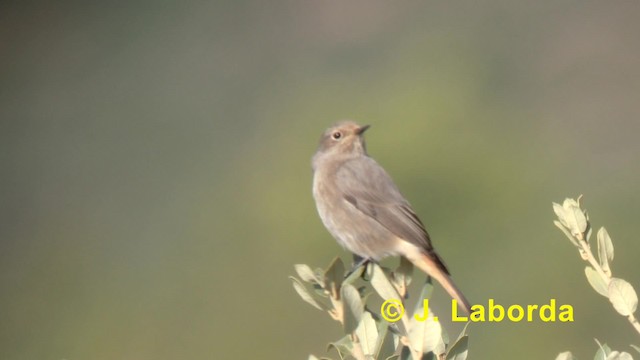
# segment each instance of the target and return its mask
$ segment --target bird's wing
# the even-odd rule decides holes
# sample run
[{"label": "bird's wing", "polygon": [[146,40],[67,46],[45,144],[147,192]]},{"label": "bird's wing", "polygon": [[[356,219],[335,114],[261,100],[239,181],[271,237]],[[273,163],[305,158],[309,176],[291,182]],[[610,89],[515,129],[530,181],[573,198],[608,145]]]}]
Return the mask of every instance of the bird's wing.
[{"label": "bird's wing", "polygon": [[424,226],[409,204],[404,198],[385,170],[370,157],[366,156],[345,162],[338,170],[336,174],[336,184],[345,199],[361,212],[374,219],[395,235],[414,244],[427,251],[433,250],[430,239]]},{"label": "bird's wing", "polygon": [[424,250],[426,254],[432,258],[445,273],[449,274],[448,269],[433,247],[429,236],[423,224],[385,170],[374,160],[368,156],[364,156],[344,162],[338,169],[336,175],[336,186],[341,192],[344,199],[364,214],[375,220],[396,236],[411,243]]}]

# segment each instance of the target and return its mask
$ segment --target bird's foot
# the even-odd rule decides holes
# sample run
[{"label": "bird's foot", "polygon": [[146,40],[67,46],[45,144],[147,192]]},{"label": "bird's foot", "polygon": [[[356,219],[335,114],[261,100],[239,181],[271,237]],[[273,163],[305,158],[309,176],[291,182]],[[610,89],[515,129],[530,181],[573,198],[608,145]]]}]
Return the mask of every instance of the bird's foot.
[{"label": "bird's foot", "polygon": [[345,280],[350,278],[352,277],[357,278],[364,275],[364,270],[365,270],[367,266],[372,260],[368,258],[359,258],[359,257],[354,260],[357,260],[352,267],[347,273],[344,278]]}]

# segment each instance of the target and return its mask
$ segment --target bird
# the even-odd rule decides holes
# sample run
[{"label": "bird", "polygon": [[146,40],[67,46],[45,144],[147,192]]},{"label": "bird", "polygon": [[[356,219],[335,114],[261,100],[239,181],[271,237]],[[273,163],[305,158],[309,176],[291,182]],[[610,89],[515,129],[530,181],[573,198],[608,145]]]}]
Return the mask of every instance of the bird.
[{"label": "bird", "polygon": [[370,126],[348,120],[336,123],[324,131],[312,159],[313,179],[313,194],[318,214],[326,228],[339,244],[364,261],[378,261],[389,256],[403,256],[415,266],[438,282],[467,314],[471,313],[470,303],[452,280],[449,270],[432,245],[431,239],[424,225],[387,172],[367,153],[364,134]]}]

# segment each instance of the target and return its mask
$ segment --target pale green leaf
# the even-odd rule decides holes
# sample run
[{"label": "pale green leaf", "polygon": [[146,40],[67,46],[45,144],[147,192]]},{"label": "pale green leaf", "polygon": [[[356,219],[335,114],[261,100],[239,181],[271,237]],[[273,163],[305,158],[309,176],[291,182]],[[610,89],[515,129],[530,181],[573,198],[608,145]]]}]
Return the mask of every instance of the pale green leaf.
[{"label": "pale green leaf", "polygon": [[349,284],[343,284],[341,291],[341,296],[344,306],[344,320],[343,324],[345,333],[349,334],[353,332],[361,321],[362,315],[364,310],[364,306],[360,297],[358,290],[353,286]]},{"label": "pale green leaf", "polygon": [[463,328],[463,329],[459,335],[457,339],[459,339],[458,340],[464,336],[468,335],[468,330],[469,326],[471,323],[471,321],[468,321]]},{"label": "pale green leaf", "polygon": [[325,287],[324,276],[324,269],[320,268],[316,268],[314,271],[315,279],[318,280],[318,285],[323,288]]},{"label": "pale green leaf", "polygon": [[633,359],[630,354],[629,354],[625,352],[612,351],[607,357],[606,360],[633,360]]},{"label": "pale green leaf", "polygon": [[379,265],[374,263],[372,266],[371,284],[378,294],[385,300],[393,299],[402,300],[397,290],[390,281],[383,269]]},{"label": "pale green leaf", "polygon": [[315,294],[323,298],[327,298],[328,296],[328,291],[320,284],[314,284],[316,283],[312,284],[313,290]]},{"label": "pale green leaf", "polygon": [[416,301],[416,304],[414,308],[414,314],[422,314],[423,311],[424,299],[430,299],[434,289],[431,278],[429,277],[428,277],[425,282],[422,288],[419,296]]},{"label": "pale green leaf", "polygon": [[394,335],[392,331],[390,331],[388,323],[385,320],[376,322],[378,334],[378,344],[375,355],[375,359],[386,359],[390,357],[394,356],[396,345],[395,347]]},{"label": "pale green leaf", "polygon": [[553,222],[555,226],[559,228],[566,236],[576,247],[580,247],[579,243],[578,242],[573,235],[569,232],[565,226],[558,221],[556,220],[553,221]]},{"label": "pale green leaf", "polygon": [[[458,337],[448,351],[447,358],[448,359],[452,356],[455,356],[451,358],[458,360],[467,358],[468,336],[468,328],[472,321],[468,321],[465,325],[463,329],[458,336]],[[462,338],[466,338],[464,348],[458,348],[463,345],[456,345],[464,339]]]},{"label": "pale green leaf", "polygon": [[629,346],[631,347],[639,353],[640,353],[640,347],[632,344]]},{"label": "pale green leaf", "polygon": [[468,336],[464,335],[455,342],[450,348],[446,356],[446,360],[466,360],[468,353]]},{"label": "pale green leaf", "polygon": [[319,283],[318,279],[317,279],[315,274],[308,265],[304,264],[295,264],[294,267],[298,275],[303,281],[308,282],[315,283]]},{"label": "pale green leaf", "polygon": [[366,265],[362,265],[355,268],[354,267],[345,279],[344,279],[343,283],[352,283],[361,277],[366,268]]},{"label": "pale green leaf", "polygon": [[378,334],[376,323],[369,312],[367,311],[363,313],[362,318],[355,332],[360,342],[360,345],[365,356],[372,356],[375,354],[377,346]]},{"label": "pale green leaf", "polygon": [[429,309],[425,309],[421,306],[417,308],[417,314],[423,315],[426,310],[429,313],[425,321],[418,320],[415,316],[411,316],[409,334],[409,341],[412,348],[423,353],[433,352],[435,354],[441,354],[445,352],[445,342],[443,338],[443,331],[440,322],[435,320],[433,312]]},{"label": "pale green leaf", "polygon": [[294,277],[289,277],[293,282],[293,286],[296,291],[303,300],[316,308],[320,310],[327,310],[327,307],[316,301],[306,288],[298,279]]},{"label": "pale green leaf", "polygon": [[583,211],[575,200],[566,198],[562,206],[564,210],[564,221],[561,220],[568,228],[572,234],[582,234],[585,232],[587,225],[587,221],[585,215]]},{"label": "pale green leaf", "polygon": [[563,352],[557,355],[557,356],[555,360],[574,360],[575,358],[572,354],[571,352],[567,351],[568,352]]},{"label": "pale green leaf", "polygon": [[595,340],[597,344],[598,344],[599,348],[595,355],[594,360],[606,360],[608,355],[612,352],[609,346],[605,343],[606,344],[601,344],[596,338]]},{"label": "pale green leaf", "polygon": [[558,204],[554,202],[553,205],[553,209],[556,215],[562,224],[566,226],[565,219],[564,221],[565,215],[565,210],[562,205]]},{"label": "pale green leaf", "polygon": [[330,351],[332,348],[335,349],[341,359],[349,358],[349,356],[353,350],[353,344],[351,340],[349,334],[337,341],[332,343],[329,343],[327,347],[327,351]]},{"label": "pale green leaf", "polygon": [[609,296],[608,289],[606,282],[598,272],[590,266],[585,266],[585,274],[589,283],[595,291],[603,296],[607,297]]},{"label": "pale green leaf", "polygon": [[615,278],[611,278],[608,289],[609,299],[618,313],[624,316],[630,315],[634,313],[637,307],[638,300],[637,295],[633,287],[626,280]]},{"label": "pale green leaf", "polygon": [[610,237],[608,233],[604,227],[601,227],[597,234],[598,249],[598,253],[601,265],[605,273],[610,274],[609,261],[613,260],[614,256],[614,250],[612,242]]}]

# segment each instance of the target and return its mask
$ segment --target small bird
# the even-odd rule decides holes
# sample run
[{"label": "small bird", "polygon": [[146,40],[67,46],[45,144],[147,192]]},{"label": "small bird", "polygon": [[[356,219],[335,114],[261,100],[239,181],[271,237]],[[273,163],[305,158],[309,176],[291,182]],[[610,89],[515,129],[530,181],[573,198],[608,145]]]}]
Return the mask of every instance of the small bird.
[{"label": "small bird", "polygon": [[352,121],[342,121],[329,128],[323,133],[317,150],[312,159],[313,177],[313,194],[319,215],[324,225],[338,243],[362,259],[376,261],[388,256],[403,256],[428,275],[436,279],[467,314],[471,312],[469,303],[463,294],[451,280],[449,271],[433,247],[429,236],[423,224],[386,171],[373,159],[367,153],[363,134],[370,125],[361,126]]}]

